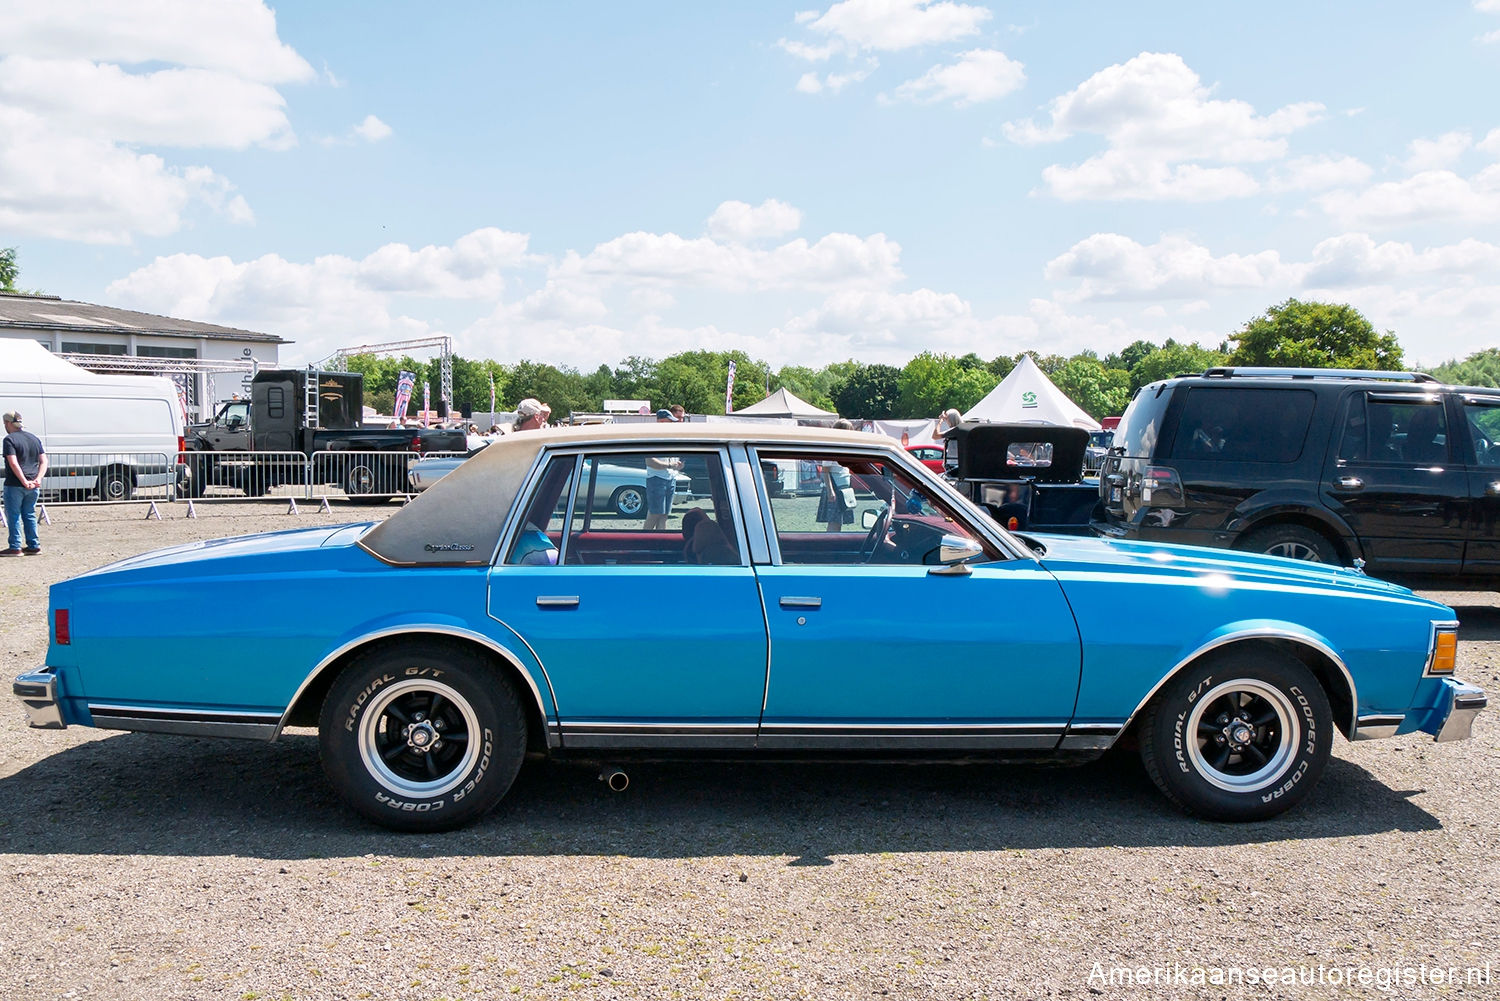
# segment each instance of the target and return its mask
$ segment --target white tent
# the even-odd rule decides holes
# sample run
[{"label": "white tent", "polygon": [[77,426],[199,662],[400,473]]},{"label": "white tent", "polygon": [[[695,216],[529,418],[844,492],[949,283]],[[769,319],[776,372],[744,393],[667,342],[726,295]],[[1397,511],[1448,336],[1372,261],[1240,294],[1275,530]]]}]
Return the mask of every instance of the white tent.
[{"label": "white tent", "polygon": [[732,412],[732,416],[791,418],[809,420],[836,419],[840,416],[836,413],[820,409],[802,400],[783,387],[779,389],[764,400]]},{"label": "white tent", "polygon": [[43,377],[53,380],[90,380],[98,376],[55,355],[35,340],[0,338],[0,368],[10,379],[25,380]]},{"label": "white tent", "polygon": [[916,419],[914,420],[875,420],[870,422],[871,430],[898,439],[905,437],[904,443],[909,445],[930,444],[940,444],[935,435],[938,421],[930,419]]},{"label": "white tent", "polygon": [[1008,376],[977,404],[963,415],[963,420],[993,423],[1028,423],[1079,427],[1089,430],[1099,430],[1100,424],[1079,407],[1051,382],[1029,355],[1023,355],[1020,361]]}]

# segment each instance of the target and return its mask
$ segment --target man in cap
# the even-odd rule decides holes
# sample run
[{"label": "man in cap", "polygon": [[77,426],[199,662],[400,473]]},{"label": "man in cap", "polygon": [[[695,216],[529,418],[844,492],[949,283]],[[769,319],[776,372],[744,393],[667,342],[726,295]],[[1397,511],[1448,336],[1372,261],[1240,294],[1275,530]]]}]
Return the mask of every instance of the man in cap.
[{"label": "man in cap", "polygon": [[[675,497],[677,472],[683,467],[683,459],[675,457],[648,457],[646,463],[647,515],[643,527],[645,531],[666,530]],[[661,423],[674,423],[679,420],[670,409],[663,408],[656,411],[656,422]]]},{"label": "man in cap", "polygon": [[550,418],[550,407],[534,398],[524,398],[517,404],[517,415],[513,424],[513,431],[522,431],[536,429],[545,426]]},{"label": "man in cap", "polygon": [[[20,412],[6,412],[3,417],[5,435],[3,449],[5,472],[3,503],[8,529],[8,547],[0,552],[0,556],[37,555],[41,553],[35,510],[41,483],[47,468],[47,458],[40,439],[23,429],[23,418]],[[23,550],[23,529],[25,546]]]}]

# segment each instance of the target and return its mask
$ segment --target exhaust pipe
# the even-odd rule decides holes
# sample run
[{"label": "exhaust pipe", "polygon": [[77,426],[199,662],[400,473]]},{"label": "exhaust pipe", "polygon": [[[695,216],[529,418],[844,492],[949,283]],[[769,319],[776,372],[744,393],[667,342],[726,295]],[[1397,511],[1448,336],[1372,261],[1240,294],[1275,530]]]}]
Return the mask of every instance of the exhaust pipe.
[{"label": "exhaust pipe", "polygon": [[623,792],[628,788],[630,780],[628,774],[620,768],[614,767],[607,767],[602,769],[599,777],[612,792]]}]

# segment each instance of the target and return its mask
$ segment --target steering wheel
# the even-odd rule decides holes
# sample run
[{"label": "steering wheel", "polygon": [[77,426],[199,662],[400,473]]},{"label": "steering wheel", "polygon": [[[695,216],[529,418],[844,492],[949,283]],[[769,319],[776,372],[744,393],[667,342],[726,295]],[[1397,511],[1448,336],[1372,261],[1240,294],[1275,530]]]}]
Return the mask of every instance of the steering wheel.
[{"label": "steering wheel", "polygon": [[890,521],[891,509],[887,504],[880,511],[868,534],[862,542],[859,551],[859,563],[866,564],[871,562],[885,536],[886,529]]}]

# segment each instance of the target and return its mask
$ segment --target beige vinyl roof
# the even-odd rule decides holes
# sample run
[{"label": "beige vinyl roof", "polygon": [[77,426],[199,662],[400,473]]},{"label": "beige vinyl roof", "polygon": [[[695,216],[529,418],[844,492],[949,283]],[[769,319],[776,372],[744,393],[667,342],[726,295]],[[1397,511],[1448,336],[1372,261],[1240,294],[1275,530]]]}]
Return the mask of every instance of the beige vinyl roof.
[{"label": "beige vinyl roof", "polygon": [[883,435],[852,431],[727,422],[706,424],[665,424],[595,425],[513,433],[494,442],[366,534],[359,544],[382,561],[399,565],[488,565],[500,540],[500,533],[515,497],[544,449],[660,444],[665,448],[715,446],[726,443],[797,444],[820,443],[897,452],[895,440]]}]

